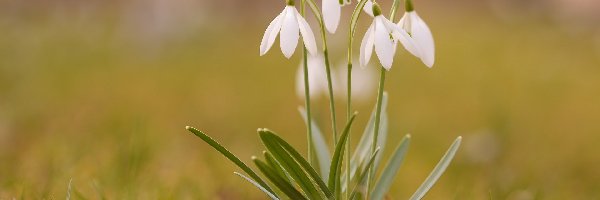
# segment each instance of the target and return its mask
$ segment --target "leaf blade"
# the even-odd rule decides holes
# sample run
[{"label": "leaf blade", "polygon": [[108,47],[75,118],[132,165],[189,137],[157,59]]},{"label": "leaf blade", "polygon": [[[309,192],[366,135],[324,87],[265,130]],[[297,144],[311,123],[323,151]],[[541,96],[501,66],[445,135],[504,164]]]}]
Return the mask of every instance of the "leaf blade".
[{"label": "leaf blade", "polygon": [[318,186],[325,195],[325,196],[329,198],[333,196],[330,190],[319,175],[301,155],[288,143],[284,139],[280,137],[276,134],[269,130],[264,129],[264,135],[269,138],[275,141],[291,155],[309,175]]},{"label": "leaf blade", "polygon": [[216,141],[209,136],[195,128],[186,125],[186,129],[195,135],[200,138],[208,144],[227,158],[239,167],[257,182],[263,187],[269,191],[269,192],[274,193],[272,189],[267,185],[265,181],[261,178],[250,168],[236,156]]},{"label": "leaf blade", "polygon": [[[321,174],[320,174],[324,181],[328,181],[326,179],[329,175],[329,165],[331,162],[331,153],[323,135],[321,131],[314,121],[316,121],[312,119],[312,129],[313,133],[312,136],[313,144],[315,148],[317,159],[319,166],[319,170]],[[308,120],[305,108],[301,107],[298,109],[306,125],[308,126]]]},{"label": "leaf blade", "polygon": [[273,200],[280,200],[275,195],[267,190],[255,181],[247,177],[240,173],[236,172],[233,173],[241,177],[256,187],[263,192]]},{"label": "leaf blade", "polygon": [[291,199],[295,199],[306,200],[306,197],[292,186],[291,184],[287,182],[275,172],[265,163],[261,161],[258,158],[254,157],[252,158],[255,164],[262,173],[277,187]]},{"label": "leaf blade", "polygon": [[317,188],[310,179],[309,176],[292,156],[292,155],[281,146],[277,140],[272,137],[273,133],[268,130],[264,129],[258,129],[259,135],[264,145],[273,156],[290,175],[292,178],[301,188],[310,199],[316,199],[321,198],[320,193],[322,193],[315,188]]},{"label": "leaf blade", "polygon": [[392,184],[394,179],[397,174],[400,167],[408,150],[410,142],[411,136],[407,134],[402,140],[396,149],[394,153],[388,162],[374,188],[371,194],[371,199],[377,200],[382,199],[389,190]]},{"label": "leaf blade", "polygon": [[368,173],[373,165],[375,158],[377,155],[380,149],[378,147],[376,150],[369,160],[369,162],[365,165],[367,166],[360,175],[359,178],[357,182],[351,191],[350,195],[351,194],[349,199],[354,199],[354,198],[358,192],[358,188],[361,182],[363,182],[367,176]]},{"label": "leaf blade", "polygon": [[460,145],[462,138],[460,135],[452,144],[438,163],[434,169],[421,185],[411,197],[410,200],[419,200],[424,197],[429,190],[435,183],[443,173],[450,163],[455,155]]},{"label": "leaf blade", "polygon": [[338,184],[340,181],[340,175],[342,164],[342,162],[345,150],[344,146],[349,136],[350,129],[357,114],[356,111],[348,121],[338,142],[336,145],[334,153],[330,167],[330,172],[328,182],[328,187],[336,192],[335,196],[339,196],[338,194],[341,190],[340,184]]}]

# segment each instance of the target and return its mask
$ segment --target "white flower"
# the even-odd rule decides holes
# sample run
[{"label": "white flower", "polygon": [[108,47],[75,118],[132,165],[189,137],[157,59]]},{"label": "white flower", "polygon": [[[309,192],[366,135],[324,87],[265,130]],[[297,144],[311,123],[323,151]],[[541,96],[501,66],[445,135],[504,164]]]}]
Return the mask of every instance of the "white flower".
[{"label": "white flower", "polygon": [[361,66],[365,66],[370,60],[373,49],[374,48],[377,56],[382,66],[388,70],[391,68],[395,52],[396,41],[399,41],[409,52],[418,57],[419,57],[420,53],[413,40],[407,32],[397,26],[381,14],[381,10],[376,3],[373,6],[373,10],[374,18],[373,22],[368,29],[363,38],[360,49],[360,62]]},{"label": "white flower", "polygon": [[341,6],[343,5],[340,5],[339,0],[322,0],[322,10],[323,8],[322,14],[326,29],[331,33],[335,33],[336,30],[338,26],[340,20],[341,10]]},{"label": "white flower", "polygon": [[280,35],[280,46],[283,53],[286,58],[290,58],[293,54],[297,46],[300,35],[301,34],[305,46],[310,54],[315,55],[317,52],[316,44],[312,30],[307,22],[300,14],[294,6],[292,1],[288,1],[288,5],[284,9],[269,25],[266,30],[262,39],[260,47],[260,56],[264,55],[272,46],[277,36]]},{"label": "white flower", "polygon": [[418,56],[427,67],[431,68],[434,63],[435,50],[433,37],[431,32],[429,28],[425,23],[414,10],[410,10],[412,11],[407,11],[398,23],[398,26],[410,34],[410,35],[414,40],[421,54]]}]

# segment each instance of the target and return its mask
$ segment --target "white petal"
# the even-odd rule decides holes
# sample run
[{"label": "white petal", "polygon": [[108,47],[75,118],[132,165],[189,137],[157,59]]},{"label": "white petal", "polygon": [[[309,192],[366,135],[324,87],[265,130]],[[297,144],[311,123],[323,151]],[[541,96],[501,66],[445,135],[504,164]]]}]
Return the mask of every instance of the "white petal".
[{"label": "white petal", "polygon": [[310,54],[315,55],[317,54],[317,48],[316,43],[313,32],[306,20],[295,10],[296,14],[297,21],[299,26],[300,33],[301,33],[304,44],[306,46],[307,50]]},{"label": "white petal", "polygon": [[281,28],[282,21],[282,17],[285,13],[287,9],[284,9],[269,25],[266,30],[263,36],[260,47],[260,56],[264,55],[272,46]]},{"label": "white petal", "polygon": [[432,34],[429,28],[421,18],[415,13],[414,14],[412,24],[411,34],[415,41],[421,52],[421,59],[425,65],[431,68],[434,64],[435,50],[434,42]]},{"label": "white petal", "polygon": [[365,12],[372,17],[373,17],[373,13],[372,10],[373,4],[371,0],[368,0],[365,4],[363,8],[364,12]]},{"label": "white petal", "polygon": [[386,26],[390,29],[395,40],[399,41],[407,51],[408,51],[415,56],[419,58],[421,57],[421,54],[420,49],[417,45],[413,38],[403,29],[397,26],[390,22],[387,22],[388,26]]},{"label": "white petal", "polygon": [[386,27],[383,16],[377,16],[375,20],[376,23],[374,31],[375,39],[375,51],[379,59],[382,66],[388,70],[391,68],[393,62],[394,54],[394,41],[390,37],[390,33]]},{"label": "white petal", "polygon": [[397,24],[398,26],[408,32],[412,31],[410,29],[409,23],[410,25],[410,20],[411,20],[409,15],[408,13],[410,12],[406,12],[402,17],[398,23]]},{"label": "white petal", "polygon": [[360,66],[362,66],[363,67],[367,65],[371,57],[373,49],[374,43],[374,36],[373,32],[374,30],[375,22],[373,22],[367,30],[365,34],[361,43],[360,52],[360,57],[359,62],[360,60]]},{"label": "white petal", "polygon": [[283,22],[280,34],[280,46],[283,53],[286,58],[290,58],[293,54],[295,50],[298,43],[299,35],[299,26],[296,17],[296,11],[295,7],[287,6],[286,9],[288,10],[283,17]]},{"label": "white petal", "polygon": [[333,34],[336,30],[340,21],[341,7],[338,0],[322,0],[322,6],[323,12],[322,10],[323,17],[322,15],[325,25],[326,29],[331,33]]}]

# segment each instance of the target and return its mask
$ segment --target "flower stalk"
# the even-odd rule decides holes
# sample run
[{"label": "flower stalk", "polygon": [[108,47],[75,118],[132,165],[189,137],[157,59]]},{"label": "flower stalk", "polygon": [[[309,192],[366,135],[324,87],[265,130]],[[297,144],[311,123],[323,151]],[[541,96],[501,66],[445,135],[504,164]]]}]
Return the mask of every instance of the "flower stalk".
[{"label": "flower stalk", "polygon": [[328,92],[330,97],[329,100],[331,116],[333,137],[334,139],[334,144],[337,144],[338,137],[337,134],[337,122],[336,117],[335,102],[334,98],[332,81],[331,74],[331,70],[329,56],[327,44],[326,30],[323,18],[319,9],[315,4],[314,0],[306,0],[312,10],[319,23],[320,30],[323,47],[323,54],[325,62],[326,73],[328,85]]},{"label": "flower stalk", "polygon": [[[353,57],[353,46],[354,36],[357,24],[357,22],[361,15],[361,11],[365,5],[368,0],[361,0],[357,5],[354,10],[351,16],[350,27],[348,37],[347,62],[347,94],[346,117],[348,122],[352,115],[352,79]],[[346,197],[348,200],[351,191],[349,190],[351,181],[350,172],[350,158],[351,158],[350,154],[347,154],[346,163],[345,173],[346,179]],[[346,144],[346,152],[350,152],[350,137],[348,137],[348,141]]]},{"label": "flower stalk", "polygon": [[[310,164],[313,165],[315,164],[313,159],[315,152],[313,141],[312,121],[311,108],[310,93],[309,74],[308,67],[307,50],[303,43],[303,51],[302,55],[303,63],[304,85],[305,91],[305,104],[307,119],[307,143],[308,141],[307,148],[308,148],[307,153],[307,157]],[[305,16],[305,0],[302,0],[301,5],[301,10],[300,12],[303,17]]]}]

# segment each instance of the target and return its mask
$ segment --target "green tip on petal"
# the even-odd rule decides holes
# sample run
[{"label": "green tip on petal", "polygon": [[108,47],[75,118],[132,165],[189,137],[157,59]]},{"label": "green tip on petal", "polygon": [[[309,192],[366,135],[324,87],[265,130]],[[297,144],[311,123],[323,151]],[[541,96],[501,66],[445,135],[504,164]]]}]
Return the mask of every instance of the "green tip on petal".
[{"label": "green tip on petal", "polygon": [[286,5],[290,6],[294,6],[295,5],[295,1],[293,0],[286,0]]},{"label": "green tip on petal", "polygon": [[406,0],[405,5],[405,9],[407,12],[414,11],[414,7],[412,1],[413,0]]},{"label": "green tip on petal", "polygon": [[373,2],[372,10],[373,14],[373,16],[377,16],[381,15],[382,12],[380,7],[377,3]]}]

